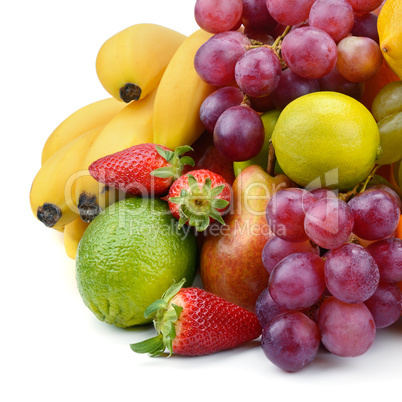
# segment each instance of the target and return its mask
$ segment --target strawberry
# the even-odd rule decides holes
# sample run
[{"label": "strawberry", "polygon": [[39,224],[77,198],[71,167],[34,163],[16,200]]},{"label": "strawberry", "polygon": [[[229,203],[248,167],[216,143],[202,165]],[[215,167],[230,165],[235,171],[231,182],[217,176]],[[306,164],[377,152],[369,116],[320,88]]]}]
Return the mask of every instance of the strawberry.
[{"label": "strawberry", "polygon": [[169,148],[151,143],[136,145],[115,153],[101,158],[93,162],[89,167],[89,174],[98,181],[132,195],[142,195],[146,196],[150,194],[157,195],[165,194],[174,180],[180,176],[182,169],[185,164],[194,165],[193,159],[187,156],[179,157],[193,148],[187,146],[178,147],[173,153]]},{"label": "strawberry", "polygon": [[195,226],[197,231],[202,231],[206,229],[212,221],[218,221],[224,223],[223,219],[221,215],[229,205],[231,197],[231,190],[229,185],[222,176],[205,169],[193,170],[183,175],[173,182],[171,186],[167,197],[170,211],[179,221],[179,227],[187,223],[191,226]]},{"label": "strawberry", "polygon": [[149,317],[154,315],[154,325],[157,332],[156,336],[141,342],[130,345],[131,349],[138,353],[149,353],[152,357],[163,353],[167,348],[170,357],[173,354],[188,356],[195,356],[211,354],[220,351],[234,348],[259,337],[262,331],[261,326],[255,314],[216,295],[202,289],[194,287],[183,288],[184,278],[181,282],[173,284],[160,299],[151,304],[145,311],[144,316]]}]

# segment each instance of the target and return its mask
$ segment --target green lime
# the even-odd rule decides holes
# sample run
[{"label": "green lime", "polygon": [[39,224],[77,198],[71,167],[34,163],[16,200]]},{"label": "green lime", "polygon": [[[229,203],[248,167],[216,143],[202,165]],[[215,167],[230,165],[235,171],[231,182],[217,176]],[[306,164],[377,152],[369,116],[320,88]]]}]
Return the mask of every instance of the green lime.
[{"label": "green lime", "polygon": [[272,140],[278,162],[284,172],[291,180],[304,187],[328,187],[343,190],[351,188],[365,179],[370,173],[380,153],[380,136],[376,121],[370,112],[359,101],[340,93],[323,91],[308,94],[295,99],[283,109],[275,126],[272,136]]},{"label": "green lime", "polygon": [[[258,154],[253,158],[249,160],[238,162],[234,162],[233,165],[236,178],[240,172],[247,167],[251,165],[259,165],[265,170],[267,169],[268,157],[270,141],[275,125],[278,119],[280,114],[279,110],[274,109],[269,111],[265,112],[260,116],[263,123],[265,135],[264,143],[262,148]],[[282,172],[278,164],[276,164],[275,169],[275,173]]]},{"label": "green lime", "polygon": [[198,266],[198,250],[195,236],[188,226],[178,229],[177,220],[173,218],[165,201],[149,198],[129,198],[110,205],[90,223],[78,246],[76,262],[76,276],[78,288],[84,302],[99,320],[120,327],[126,327],[145,324],[152,320],[144,318],[144,311],[152,302],[160,298],[164,291],[172,285],[173,281],[178,282],[182,279],[186,279],[185,286],[191,286],[195,277]]}]

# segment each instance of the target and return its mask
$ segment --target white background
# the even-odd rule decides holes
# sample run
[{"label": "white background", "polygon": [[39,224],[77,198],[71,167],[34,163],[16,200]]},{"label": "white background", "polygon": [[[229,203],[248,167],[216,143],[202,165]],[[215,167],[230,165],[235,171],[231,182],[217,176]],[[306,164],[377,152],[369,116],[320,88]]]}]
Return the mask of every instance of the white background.
[{"label": "white background", "polygon": [[136,401],[145,393],[144,401],[158,401],[164,398],[195,400],[243,400],[292,401],[303,397],[313,400],[333,400],[358,398],[363,402],[367,397],[400,398],[400,383],[402,371],[402,320],[390,328],[378,331],[374,346],[363,356],[356,358],[339,358],[322,351],[312,365],[297,373],[291,374],[281,371],[266,359],[257,341],[236,350],[198,358],[152,358],[132,352],[128,345],[153,334],[152,329],[119,329],[98,321],[84,305],[76,289],[74,261],[65,256],[62,234],[46,228],[30,212],[28,195],[33,178],[39,168],[42,147],[47,137],[58,124],[78,108],[108,96],[98,81],[95,70],[95,58],[102,43],[115,33],[135,23],[156,22],[190,35],[197,28],[193,16],[194,0],[111,0],[23,1],[3,2],[0,13],[1,47],[1,136],[3,143],[0,160],[2,177],[0,227],[4,230],[1,243],[2,260],[0,281],[1,313],[0,348],[0,399],[7,402],[35,400],[42,401]]}]

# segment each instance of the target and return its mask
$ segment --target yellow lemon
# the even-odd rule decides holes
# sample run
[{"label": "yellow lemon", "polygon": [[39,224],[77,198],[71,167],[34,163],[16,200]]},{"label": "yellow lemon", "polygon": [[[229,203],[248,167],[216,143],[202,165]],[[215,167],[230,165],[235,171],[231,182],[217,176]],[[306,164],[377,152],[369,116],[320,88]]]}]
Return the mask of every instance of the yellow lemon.
[{"label": "yellow lemon", "polygon": [[390,67],[401,80],[402,76],[402,31],[401,27],[402,15],[402,0],[387,0],[381,10],[378,17],[377,26],[379,37],[380,47],[386,61]]},{"label": "yellow lemon", "polygon": [[305,95],[296,99],[284,108],[275,126],[272,136],[272,140],[278,162],[285,174],[296,183],[304,187],[326,187],[342,190],[349,189],[365,179],[370,173],[380,152],[380,139],[378,127],[372,114],[357,100],[341,93],[323,91]]}]

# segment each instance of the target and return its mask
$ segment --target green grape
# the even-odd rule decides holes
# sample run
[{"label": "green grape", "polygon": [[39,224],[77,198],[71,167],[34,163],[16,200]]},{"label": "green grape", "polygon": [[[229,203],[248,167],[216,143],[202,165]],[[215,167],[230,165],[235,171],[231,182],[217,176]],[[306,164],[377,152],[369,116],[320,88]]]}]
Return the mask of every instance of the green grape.
[{"label": "green grape", "polygon": [[402,110],[401,112],[390,115],[382,119],[378,122],[378,126],[380,134],[380,141],[382,152],[382,156],[375,162],[380,165],[390,164],[399,161],[402,157]]},{"label": "green grape", "polygon": [[395,113],[402,112],[402,81],[396,81],[387,84],[380,90],[374,99],[372,105],[372,113],[377,122],[381,120],[385,117]]}]

